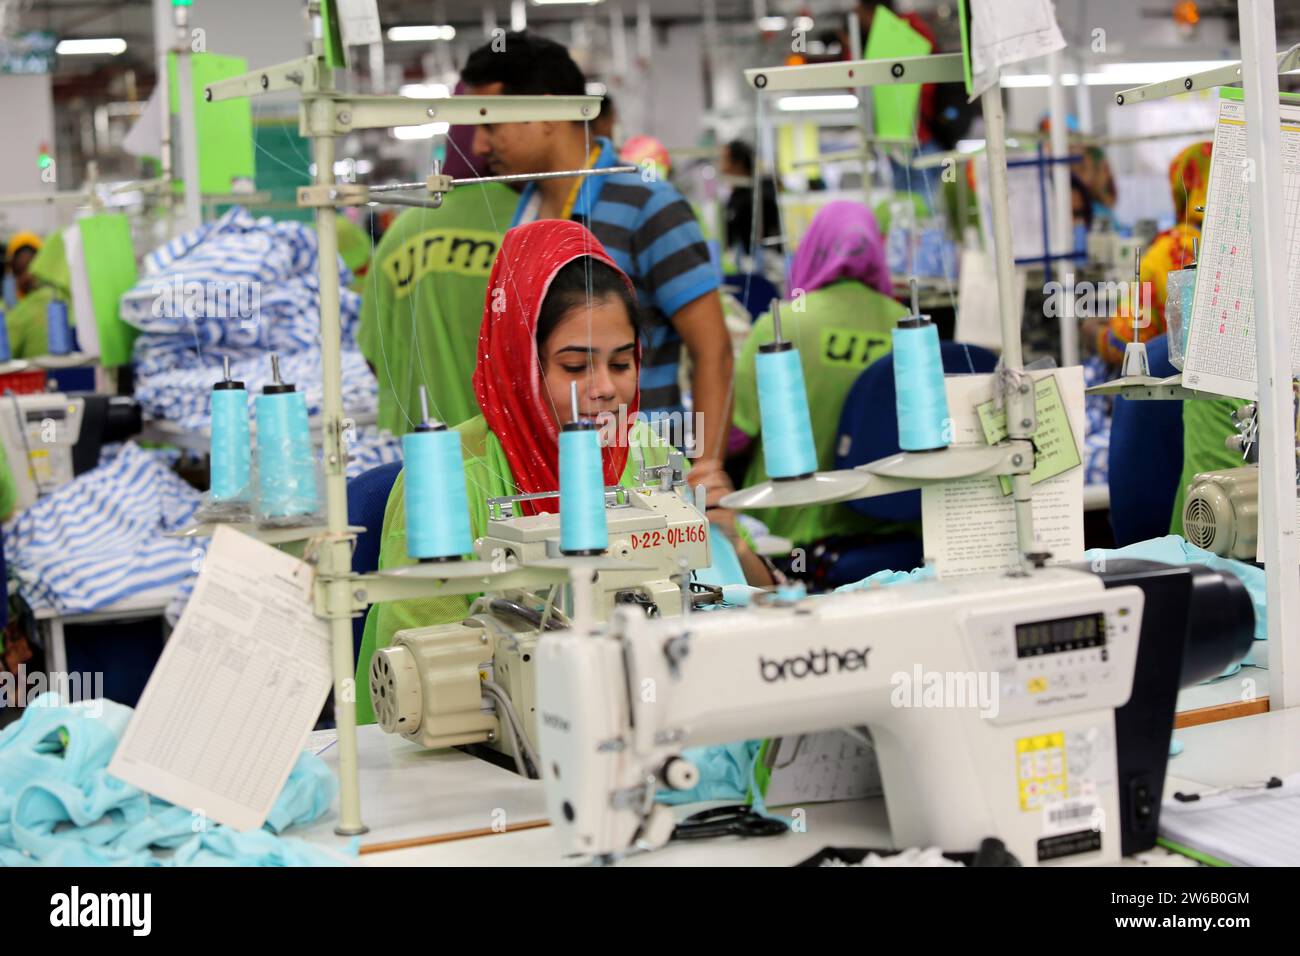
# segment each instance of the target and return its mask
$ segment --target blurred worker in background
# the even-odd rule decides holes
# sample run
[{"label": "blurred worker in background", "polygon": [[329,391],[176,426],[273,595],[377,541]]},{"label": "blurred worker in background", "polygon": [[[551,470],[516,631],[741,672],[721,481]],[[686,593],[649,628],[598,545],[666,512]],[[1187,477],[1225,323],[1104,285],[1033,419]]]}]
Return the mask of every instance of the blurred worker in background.
[{"label": "blurred worker in background", "polygon": [[[893,299],[884,242],[871,211],[861,202],[841,200],[828,203],[817,213],[800,242],[791,267],[790,280],[795,301],[782,304],[782,337],[799,345],[819,471],[834,470],[836,436],[844,400],[863,370],[892,349],[891,331],[908,311]],[[833,535],[892,534],[902,529],[886,528],[842,504],[766,509],[755,514],[774,535],[790,539],[796,547],[807,547]],[[774,322],[769,312],[758,319],[736,366],[735,428],[756,440],[744,484],[748,488],[766,481],[755,368],[758,346],[774,341]]]},{"label": "blurred worker in background", "polygon": [[1180,152],[1171,163],[1169,176],[1175,212],[1175,225],[1156,236],[1140,261],[1139,272],[1142,291],[1139,304],[1141,312],[1136,331],[1130,302],[1122,303],[1115,316],[1103,324],[1094,319],[1084,324],[1086,332],[1094,336],[1098,352],[1109,365],[1118,366],[1122,363],[1126,344],[1135,339],[1145,342],[1166,332],[1165,306],[1167,294],[1166,284],[1168,272],[1186,268],[1194,262],[1195,244],[1199,242],[1208,185],[1212,143],[1205,141],[1190,146]]},{"label": "blurred worker in background", "polygon": [[[20,301],[4,314],[12,359],[27,359],[48,355],[49,304],[55,301],[61,301],[68,305],[70,322],[76,327],[71,304],[71,279],[65,253],[62,233],[56,230],[43,241],[36,238],[35,247],[39,250],[26,261],[24,273],[24,294]],[[29,247],[34,236],[30,236],[27,241]]]},{"label": "blurred worker in background", "polygon": [[15,233],[9,240],[6,247],[6,268],[13,277],[15,285],[16,297],[21,300],[36,286],[36,278],[31,275],[30,268],[32,262],[42,247],[43,243],[39,236],[31,232],[24,232]]},{"label": "blurred worker in background", "polygon": [[[780,238],[781,232],[775,185],[770,177],[764,175],[760,182],[761,198],[760,215],[762,226],[761,235],[754,236],[753,207],[754,197],[752,184],[755,164],[754,150],[744,140],[733,140],[722,148],[720,171],[732,184],[725,211],[725,237],[727,249],[745,254],[750,252],[751,244],[761,244],[763,239]],[[779,253],[782,246],[775,244],[769,247]]]}]

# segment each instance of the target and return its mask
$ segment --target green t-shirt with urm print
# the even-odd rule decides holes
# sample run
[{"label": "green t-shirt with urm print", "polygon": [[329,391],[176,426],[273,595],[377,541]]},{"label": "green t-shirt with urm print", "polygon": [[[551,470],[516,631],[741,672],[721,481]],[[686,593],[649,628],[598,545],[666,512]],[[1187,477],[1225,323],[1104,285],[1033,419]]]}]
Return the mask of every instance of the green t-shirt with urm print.
[{"label": "green t-shirt with urm print", "polygon": [[488,280],[501,238],[513,215],[518,195],[500,183],[460,187],[446,195],[440,209],[412,209],[399,216],[375,248],[364,288],[356,342],[375,372],[379,383],[378,426],[400,436],[413,429],[420,419],[419,385],[427,387],[431,414],[448,425],[456,425],[480,414],[472,384]]}]

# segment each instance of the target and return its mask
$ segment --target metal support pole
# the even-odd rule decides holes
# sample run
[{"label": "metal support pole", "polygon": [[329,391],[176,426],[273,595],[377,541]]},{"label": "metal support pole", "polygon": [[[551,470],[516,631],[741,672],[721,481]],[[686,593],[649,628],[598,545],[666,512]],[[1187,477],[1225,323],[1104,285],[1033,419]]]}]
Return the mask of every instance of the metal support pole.
[{"label": "metal support pole", "polygon": [[[885,151],[877,151],[872,141],[873,128],[869,104],[870,98],[868,89],[863,89],[858,92],[863,157],[862,162],[861,185],[864,203],[872,207],[872,189],[873,185],[869,170],[873,155],[878,159]],[[850,59],[859,60],[863,57],[864,40],[861,34],[861,26],[856,14],[850,13],[848,17],[848,33]],[[892,197],[892,169],[886,160],[883,165]]]},{"label": "metal support pole", "polygon": [[[323,442],[327,536],[318,559],[318,574],[336,578],[325,585],[331,638],[335,713],[339,752],[340,818],[335,833],[352,836],[368,831],[361,819],[356,731],[356,697],[350,604],[351,543],[347,530],[346,467],[342,397],[340,297],[336,213],[331,205],[316,207],[320,304],[323,403]],[[335,140],[331,134],[322,132],[312,137],[316,185],[334,185]],[[323,96],[308,103],[309,110],[333,111],[328,95],[334,82],[330,70],[323,70],[320,80]]]},{"label": "metal support pole", "polygon": [[191,50],[185,42],[188,25],[189,7],[177,6],[173,9],[176,24],[171,37],[176,59],[177,88],[182,154],[185,221],[184,226],[186,230],[197,228],[202,222],[202,193],[199,168],[199,152]]},{"label": "metal support pole", "polygon": [[1277,710],[1300,704],[1300,632],[1295,623],[1300,617],[1300,544],[1296,536],[1296,461],[1287,275],[1288,249],[1286,243],[1284,207],[1278,201],[1283,194],[1274,0],[1240,0],[1239,7],[1247,151],[1254,174],[1248,182],[1251,232],[1260,443],[1259,515],[1266,575],[1270,707]]},{"label": "metal support pole", "polygon": [[[1015,282],[1006,169],[1005,123],[1000,87],[996,84],[982,94],[983,115],[985,120],[992,222],[1002,344],[1002,366],[1009,371],[1019,371],[1023,366],[1020,327],[1023,304],[1014,298]],[[1011,439],[1031,439],[1035,428],[1034,388],[1027,380],[1006,394],[1008,434]],[[1012,483],[1017,531],[1018,550],[1023,566],[1029,564],[1026,555],[1036,550],[1033,537],[1032,492],[1028,474],[1012,476]]]},{"label": "metal support pole", "polygon": [[[1052,82],[1049,91],[1050,139],[1050,153],[1054,159],[1060,160],[1068,156],[1067,122],[1064,89],[1061,82],[1062,60],[1061,50],[1048,53],[1048,66]],[[1052,164],[1055,227],[1052,240],[1056,252],[1062,252],[1073,247],[1073,219],[1069,165],[1062,162]],[[1078,328],[1071,309],[1060,309],[1060,334],[1062,362],[1063,366],[1078,365],[1079,359]],[[1073,262],[1064,263],[1064,271],[1073,271]]]}]

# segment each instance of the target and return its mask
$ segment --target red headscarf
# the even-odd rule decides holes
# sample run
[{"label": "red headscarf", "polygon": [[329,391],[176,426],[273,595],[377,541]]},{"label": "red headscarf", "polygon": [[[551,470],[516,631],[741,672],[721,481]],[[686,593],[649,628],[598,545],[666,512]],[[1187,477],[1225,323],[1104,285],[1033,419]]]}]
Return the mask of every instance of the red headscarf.
[{"label": "red headscarf", "polygon": [[[616,269],[632,291],[632,283],[613,261],[595,236],[579,223],[563,220],[541,220],[511,229],[504,236],[489,279],[473,381],[477,399],[490,429],[501,443],[520,493],[558,491],[558,427],[552,419],[535,338],[541,307],[556,273],[571,261],[587,255]],[[602,449],[605,486],[619,484],[629,451],[622,434],[619,441]],[[639,407],[639,389],[627,411],[627,421],[632,421]],[[634,357],[639,374],[640,345]]]}]

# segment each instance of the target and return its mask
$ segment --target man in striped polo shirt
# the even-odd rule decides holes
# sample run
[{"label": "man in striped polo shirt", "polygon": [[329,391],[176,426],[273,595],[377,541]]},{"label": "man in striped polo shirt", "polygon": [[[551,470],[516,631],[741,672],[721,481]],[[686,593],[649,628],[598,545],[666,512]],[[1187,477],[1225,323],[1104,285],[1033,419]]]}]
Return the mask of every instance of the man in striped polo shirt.
[{"label": "man in striped polo shirt", "polygon": [[[733,359],[718,292],[721,281],[689,204],[670,183],[646,179],[639,172],[603,176],[546,180],[528,184],[521,194],[512,226],[539,219],[568,218],[588,226],[634,283],[642,310],[643,352],[641,375],[641,408],[650,416],[677,413],[680,422],[683,405],[677,381],[681,346],[684,342],[692,357],[692,397],[694,416],[692,483],[706,484],[714,498],[727,488],[721,465],[729,423]],[[474,153],[485,160],[491,174],[518,174],[621,165],[610,141],[592,137],[584,123],[566,121],[475,125]],[[472,53],[461,76],[469,95],[584,95],[585,77],[562,45],[530,33],[508,33]]]}]

